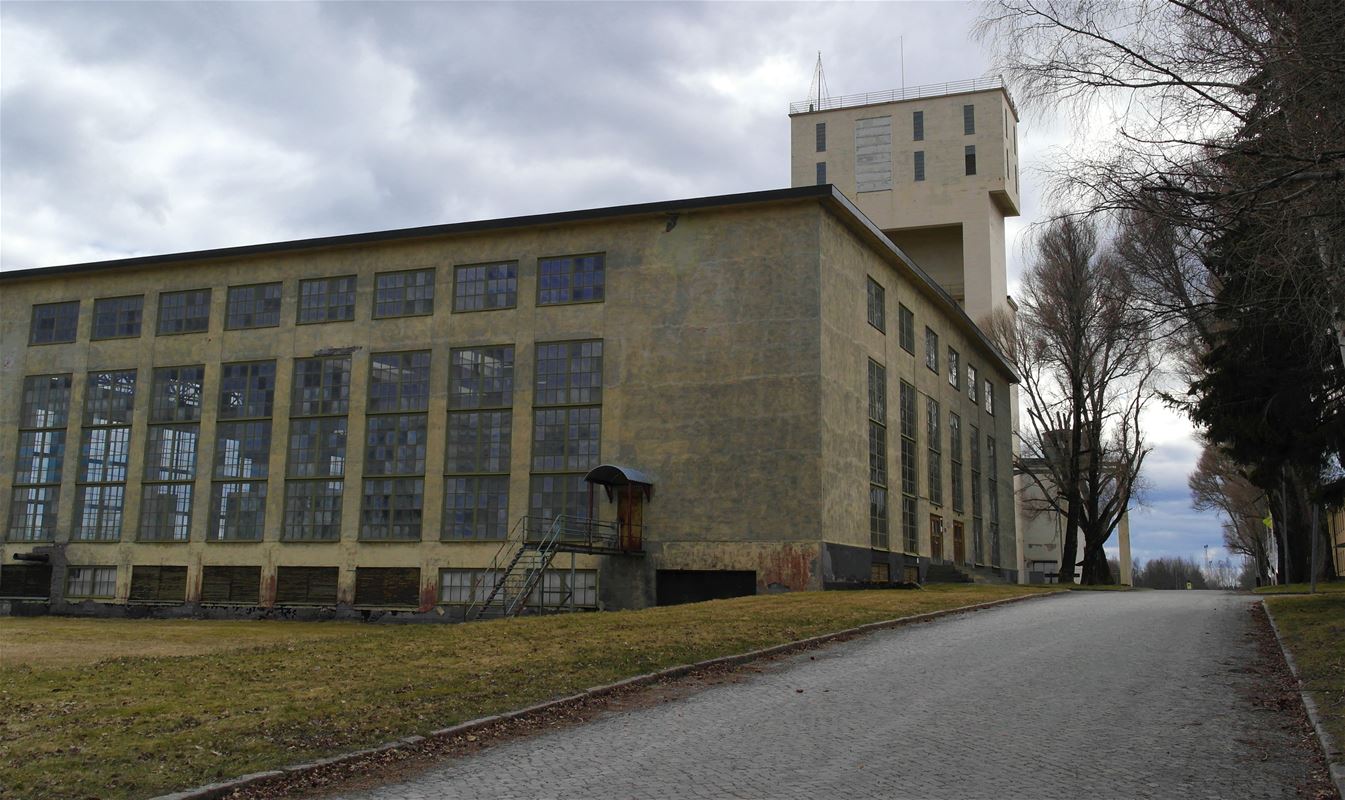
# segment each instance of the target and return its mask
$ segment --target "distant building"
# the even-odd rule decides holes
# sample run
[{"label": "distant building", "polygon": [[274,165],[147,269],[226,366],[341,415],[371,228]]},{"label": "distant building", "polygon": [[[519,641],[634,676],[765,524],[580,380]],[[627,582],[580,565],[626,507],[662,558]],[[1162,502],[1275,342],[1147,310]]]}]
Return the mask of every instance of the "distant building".
[{"label": "distant building", "polygon": [[[262,608],[376,610],[458,619],[503,581],[513,555],[550,548],[536,583],[514,587],[534,604],[627,607],[713,596],[919,579],[933,558],[977,562],[1013,580],[1019,571],[1010,462],[1012,368],[956,302],[843,193],[825,185],[248,246],[0,273],[0,594],[16,614],[33,604],[68,613],[119,613],[123,607]],[[1005,118],[1003,101],[977,110],[975,142]],[[930,107],[929,131],[955,123]]]}]

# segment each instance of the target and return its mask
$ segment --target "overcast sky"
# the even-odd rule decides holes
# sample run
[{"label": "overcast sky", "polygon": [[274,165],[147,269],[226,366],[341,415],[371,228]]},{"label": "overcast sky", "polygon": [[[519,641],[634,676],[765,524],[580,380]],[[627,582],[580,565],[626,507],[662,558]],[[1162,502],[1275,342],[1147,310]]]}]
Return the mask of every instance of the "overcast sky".
[{"label": "overcast sky", "polygon": [[[0,270],[402,227],[783,187],[789,185],[788,103],[806,96],[817,51],[822,51],[831,94],[886,90],[902,86],[901,39],[907,86],[987,75],[990,55],[967,36],[976,8],[955,3],[795,4],[576,4],[20,3],[0,3]],[[1167,553],[1201,557],[1202,546],[1220,544],[1218,519],[1190,511],[1185,479],[1197,455],[1188,424],[1160,411],[1152,416],[1148,507],[1132,512],[1133,554],[1139,559]],[[1033,169],[1072,135],[1046,113],[1020,127],[1024,214],[1008,226],[1011,287],[1021,271],[1026,228],[1041,217],[1041,183]]]}]

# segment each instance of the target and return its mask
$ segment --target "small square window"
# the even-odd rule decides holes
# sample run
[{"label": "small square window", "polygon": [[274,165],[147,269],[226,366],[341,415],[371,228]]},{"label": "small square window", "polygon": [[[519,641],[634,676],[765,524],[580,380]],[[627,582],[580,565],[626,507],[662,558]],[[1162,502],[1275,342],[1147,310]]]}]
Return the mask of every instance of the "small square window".
[{"label": "small square window", "polygon": [[517,306],[517,262],[456,266],[454,272],[454,312],[460,312],[494,309],[513,308]]},{"label": "small square window", "polygon": [[539,259],[538,304],[543,305],[603,301],[605,297],[605,256],[601,254]]},{"label": "small square window", "polygon": [[204,332],[208,330],[211,298],[211,289],[202,289],[176,292],[167,292],[159,294],[159,311],[156,331],[158,335],[165,335]]},{"label": "small square window", "polygon": [[373,318],[426,315],[433,314],[435,279],[435,269],[422,269],[376,274]]},{"label": "small square window", "polygon": [[304,324],[349,321],[354,320],[356,296],[357,276],[352,275],[340,277],[300,280],[299,285],[298,316],[297,323]]},{"label": "small square window", "polygon": [[32,312],[29,343],[34,345],[41,344],[74,342],[76,338],[79,312],[79,300],[67,302],[33,305]]},{"label": "small square window", "polygon": [[282,283],[276,283],[229,287],[227,296],[225,329],[241,329],[271,327],[278,327],[282,294]]},{"label": "small square window", "polygon": [[143,295],[112,298],[103,298],[95,300],[92,339],[132,338],[140,336],[142,327],[143,307]]}]

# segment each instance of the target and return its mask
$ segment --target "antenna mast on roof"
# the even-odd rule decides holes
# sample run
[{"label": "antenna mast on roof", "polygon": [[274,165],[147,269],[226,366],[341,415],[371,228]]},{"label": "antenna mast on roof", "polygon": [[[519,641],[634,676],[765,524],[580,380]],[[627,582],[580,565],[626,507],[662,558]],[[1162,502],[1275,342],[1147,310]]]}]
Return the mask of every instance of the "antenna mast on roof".
[{"label": "antenna mast on roof", "polygon": [[822,109],[823,99],[829,99],[830,95],[827,87],[823,68],[821,51],[818,51],[818,56],[809,90],[808,97],[811,111]]}]

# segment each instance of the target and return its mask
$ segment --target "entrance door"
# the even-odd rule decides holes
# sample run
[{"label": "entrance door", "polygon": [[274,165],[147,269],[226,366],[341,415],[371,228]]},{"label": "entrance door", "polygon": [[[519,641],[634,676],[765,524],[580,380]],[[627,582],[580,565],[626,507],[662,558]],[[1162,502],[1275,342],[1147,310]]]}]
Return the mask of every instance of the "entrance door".
[{"label": "entrance door", "polygon": [[628,486],[618,489],[618,519],[621,550],[629,552],[637,552],[642,550],[642,510],[643,492]]},{"label": "entrance door", "polygon": [[953,537],[954,559],[955,563],[960,564],[965,563],[966,559],[964,524],[961,522],[953,522]]},{"label": "entrance door", "polygon": [[930,522],[931,558],[937,561],[944,560],[943,521],[941,517],[936,515],[931,515]]}]

